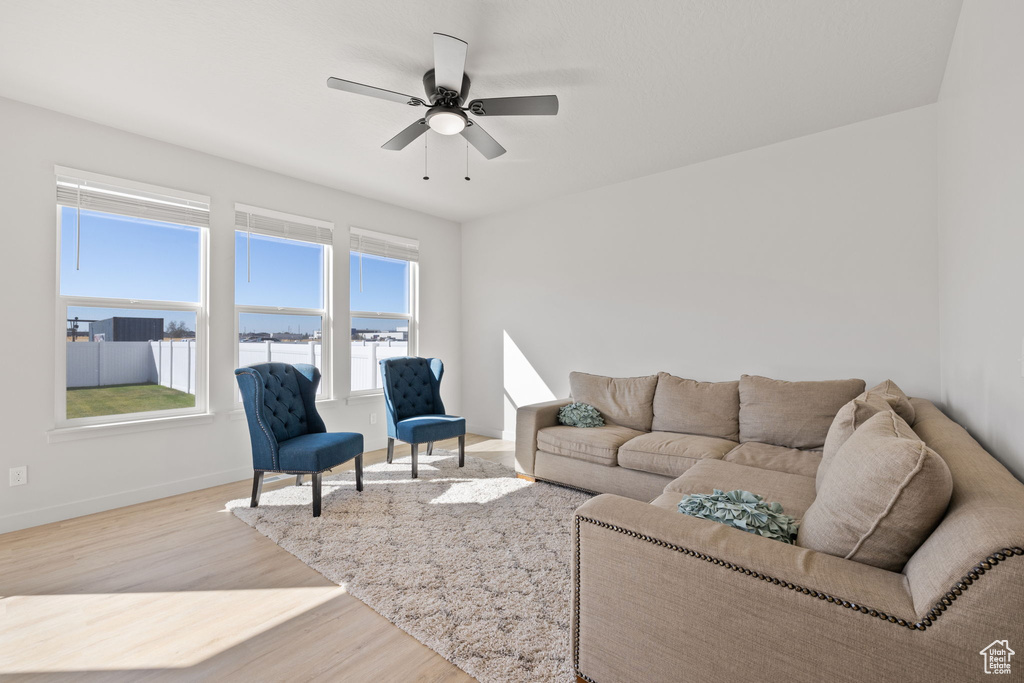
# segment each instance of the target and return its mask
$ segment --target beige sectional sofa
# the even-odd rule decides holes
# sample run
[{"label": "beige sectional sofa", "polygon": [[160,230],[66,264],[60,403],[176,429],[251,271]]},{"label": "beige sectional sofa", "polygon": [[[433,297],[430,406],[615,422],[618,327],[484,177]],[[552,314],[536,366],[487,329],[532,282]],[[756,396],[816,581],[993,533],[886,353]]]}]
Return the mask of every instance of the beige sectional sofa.
[{"label": "beige sectional sofa", "polygon": [[[814,478],[820,460],[825,434],[839,408],[866,389],[863,380],[845,380],[812,387],[820,383],[783,383],[745,375],[742,388],[747,397],[741,413],[741,382],[699,382],[678,378],[666,373],[639,378],[609,378],[575,372],[569,376],[573,398],[522,407],[517,411],[516,468],[521,475],[601,493],[613,493],[647,502],[661,494],[665,486],[701,461],[713,460]],[[557,424],[558,410],[574,400],[597,406],[607,424],[602,428],[582,429]]]},{"label": "beige sectional sofa", "polygon": [[[1024,486],[963,430],[927,400],[887,396],[879,409],[861,381],[790,383],[745,376],[738,383],[698,383],[666,375],[618,380],[574,373],[570,380],[574,399],[597,406],[608,425],[591,430],[557,425],[558,400],[518,410],[516,457],[520,475],[603,493],[577,509],[573,533],[572,658],[581,681],[697,681],[741,678],[787,681],[987,681],[982,650],[997,641],[1024,648]],[[808,524],[794,546],[679,513],[676,505],[687,493],[710,493],[713,489],[753,491]],[[872,445],[870,430],[891,431],[892,462],[909,457],[910,470],[889,472],[890,451]],[[1024,679],[1024,653],[1013,663],[1009,680]],[[883,505],[865,533],[864,510]],[[856,547],[841,548],[845,535],[862,533]],[[888,485],[894,492],[888,502],[871,500]],[[848,468],[860,458],[871,471],[856,473]],[[911,485],[924,480],[929,488],[914,493]]]}]

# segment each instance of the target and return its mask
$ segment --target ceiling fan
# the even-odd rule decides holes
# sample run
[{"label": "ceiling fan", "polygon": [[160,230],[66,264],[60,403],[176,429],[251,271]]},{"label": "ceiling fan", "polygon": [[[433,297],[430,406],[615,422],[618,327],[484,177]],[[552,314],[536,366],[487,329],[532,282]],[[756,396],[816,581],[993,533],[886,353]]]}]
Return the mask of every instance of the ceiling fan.
[{"label": "ceiling fan", "polygon": [[426,115],[403,130],[383,145],[383,149],[398,151],[404,148],[426,132],[428,128],[444,135],[460,134],[487,159],[493,159],[507,152],[481,126],[467,116],[467,112],[476,116],[555,115],[558,110],[558,98],[553,95],[477,99],[464,106],[470,87],[470,78],[464,71],[468,47],[466,42],[445,34],[433,33],[435,67],[424,74],[423,83],[427,98],[421,98],[332,77],[327,80],[328,87],[353,93],[375,97],[414,106],[428,107]]}]

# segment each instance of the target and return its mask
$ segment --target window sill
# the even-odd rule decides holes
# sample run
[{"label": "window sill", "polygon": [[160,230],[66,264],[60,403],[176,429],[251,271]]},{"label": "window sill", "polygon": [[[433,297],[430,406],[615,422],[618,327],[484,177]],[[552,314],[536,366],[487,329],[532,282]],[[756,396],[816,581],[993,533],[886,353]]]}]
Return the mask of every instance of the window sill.
[{"label": "window sill", "polygon": [[383,390],[369,393],[362,393],[349,396],[346,400],[346,405],[355,405],[375,402],[383,399]]},{"label": "window sill", "polygon": [[211,423],[215,416],[211,413],[200,413],[195,415],[172,416],[122,422],[56,428],[46,432],[48,442],[52,443],[80,439],[134,433],[177,427]]}]

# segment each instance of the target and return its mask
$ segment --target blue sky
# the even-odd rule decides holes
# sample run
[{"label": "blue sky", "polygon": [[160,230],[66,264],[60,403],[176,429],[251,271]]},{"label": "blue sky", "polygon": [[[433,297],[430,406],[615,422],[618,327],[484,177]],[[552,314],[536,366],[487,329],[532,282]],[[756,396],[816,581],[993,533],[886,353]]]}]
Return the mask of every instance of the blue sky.
[{"label": "blue sky", "polygon": [[[409,312],[409,262],[359,254],[350,254],[350,277],[351,311],[400,313]],[[362,276],[360,281],[360,262]]]},{"label": "blue sky", "polygon": [[76,270],[76,251],[75,208],[62,207],[61,269],[61,294],[68,295],[196,302],[199,297],[199,245],[200,229],[86,211],[81,211],[80,269]]},{"label": "blue sky", "polygon": [[[80,268],[76,270],[76,209],[62,206],[61,293],[65,295],[198,302],[200,229],[87,211],[81,211]],[[234,260],[236,304],[320,309],[323,305],[323,246],[236,231]],[[354,254],[350,256],[351,309],[373,312],[404,312],[409,310],[409,264],[404,261]],[[320,318],[308,316],[243,314],[239,320],[240,332],[311,332],[320,328]],[[195,328],[195,314],[172,311],[86,308],[77,307],[68,311],[68,316],[99,320],[117,315],[165,318],[165,325],[172,320],[184,321],[189,328]],[[335,313],[339,328],[347,328],[345,304],[336,301]],[[211,268],[223,267],[224,262],[211,255]],[[392,329],[396,325],[383,320],[378,329]]]}]

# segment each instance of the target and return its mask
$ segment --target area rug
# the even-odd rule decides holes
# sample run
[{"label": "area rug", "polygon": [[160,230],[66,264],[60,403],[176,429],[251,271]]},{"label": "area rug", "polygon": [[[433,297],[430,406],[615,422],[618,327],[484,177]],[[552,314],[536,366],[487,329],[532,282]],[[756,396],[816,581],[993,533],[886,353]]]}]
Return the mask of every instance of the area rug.
[{"label": "area rug", "polygon": [[352,470],[324,479],[322,517],[311,518],[311,486],[292,486],[263,493],[259,508],[250,508],[248,498],[226,504],[235,515],[448,660],[480,681],[575,681],[569,654],[571,523],[573,511],[591,496],[584,493],[552,485],[517,479],[509,467],[467,455],[465,468],[457,468],[457,454],[441,450],[419,458],[419,479],[411,479],[409,457],[365,468],[363,493],[356,492]]}]

